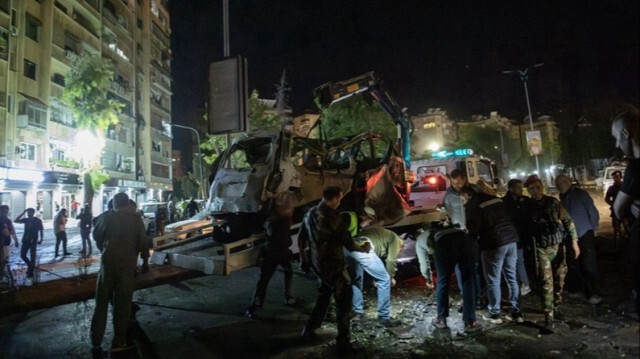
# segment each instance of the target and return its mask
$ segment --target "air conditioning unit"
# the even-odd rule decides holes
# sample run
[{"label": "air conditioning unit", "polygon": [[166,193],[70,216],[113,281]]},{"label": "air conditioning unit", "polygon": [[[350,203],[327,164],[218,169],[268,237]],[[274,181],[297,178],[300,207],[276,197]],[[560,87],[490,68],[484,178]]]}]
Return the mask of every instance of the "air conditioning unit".
[{"label": "air conditioning unit", "polygon": [[28,125],[28,115],[24,114],[22,115],[18,115],[16,119],[16,127],[19,128],[26,128]]},{"label": "air conditioning unit", "polygon": [[11,26],[10,31],[12,36],[14,36],[14,37],[19,35],[19,31],[17,27],[15,26]]}]

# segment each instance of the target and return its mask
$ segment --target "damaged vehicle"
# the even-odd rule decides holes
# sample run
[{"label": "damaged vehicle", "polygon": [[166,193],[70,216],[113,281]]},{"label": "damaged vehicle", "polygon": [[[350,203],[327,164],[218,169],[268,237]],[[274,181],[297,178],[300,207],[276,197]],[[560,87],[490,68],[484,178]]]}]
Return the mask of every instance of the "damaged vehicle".
[{"label": "damaged vehicle", "polygon": [[296,136],[285,130],[274,132],[249,132],[238,138],[214,162],[209,180],[211,184],[207,209],[216,220],[223,220],[224,224],[214,229],[214,239],[226,243],[243,238],[263,230],[261,225],[276,201],[284,197],[295,205],[294,223],[299,222],[306,209],[320,201],[323,188],[330,186],[339,186],[345,194],[340,210],[361,210],[366,206],[373,208],[379,221],[388,226],[402,222],[410,212],[411,183],[415,181],[415,175],[410,170],[410,137],[409,122],[394,100],[383,88],[373,71],[346,81],[329,83],[316,88],[316,95],[324,107],[358,93],[368,92],[391,117],[398,128],[398,137],[386,144],[387,151],[381,156],[376,156],[375,141],[384,141],[377,135],[369,131],[335,139],[318,139]]}]

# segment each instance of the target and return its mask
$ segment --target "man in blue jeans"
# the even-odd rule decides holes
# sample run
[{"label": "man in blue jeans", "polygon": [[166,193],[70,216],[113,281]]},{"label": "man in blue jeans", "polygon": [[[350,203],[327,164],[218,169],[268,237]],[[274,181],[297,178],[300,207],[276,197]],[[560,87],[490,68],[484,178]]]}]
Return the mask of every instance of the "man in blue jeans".
[{"label": "man in blue jeans", "polygon": [[458,224],[452,225],[448,222],[434,221],[427,232],[427,239],[428,247],[433,249],[435,265],[437,276],[436,295],[437,315],[433,320],[432,325],[439,329],[447,328],[446,319],[449,315],[449,291],[451,274],[455,266],[459,266],[460,277],[459,279],[462,283],[463,308],[462,317],[465,324],[464,332],[473,332],[480,328],[476,321],[476,297],[474,289],[474,275],[477,258],[477,244],[460,228]]},{"label": "man in blue jeans", "polygon": [[[383,326],[390,327],[399,326],[401,322],[390,318],[390,293],[392,284],[396,284],[393,278],[395,271],[395,264],[397,255],[402,247],[402,240],[393,232],[383,228],[370,227],[372,219],[365,215],[358,218],[355,212],[341,212],[343,223],[348,224],[348,229],[358,247],[367,242],[371,243],[371,249],[367,252],[350,252],[345,249],[345,254],[352,283],[352,310],[356,319],[361,319],[363,315],[363,281],[365,272],[372,277],[377,287],[378,319]],[[379,255],[384,253],[388,262],[386,267]],[[358,231],[358,225],[365,227]]]},{"label": "man in blue jeans", "polygon": [[500,310],[501,296],[500,281],[501,273],[504,273],[509,290],[509,299],[511,306],[511,317],[506,319],[518,322],[524,321],[518,304],[519,294],[519,289],[516,278],[517,246],[518,238],[517,231],[501,199],[484,193],[478,193],[471,188],[466,187],[461,190],[463,199],[467,202],[465,206],[468,220],[467,227],[470,235],[478,238],[480,257],[487,285],[488,307],[482,318],[496,325],[502,323]]}]

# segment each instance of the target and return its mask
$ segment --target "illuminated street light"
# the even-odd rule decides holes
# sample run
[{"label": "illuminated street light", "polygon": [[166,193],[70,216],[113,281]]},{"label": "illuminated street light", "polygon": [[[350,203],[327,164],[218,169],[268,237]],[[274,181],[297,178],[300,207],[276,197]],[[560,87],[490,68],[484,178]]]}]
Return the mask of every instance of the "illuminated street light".
[{"label": "illuminated street light", "polygon": [[96,134],[88,130],[80,130],[76,135],[75,140],[75,144],[78,150],[76,152],[82,162],[85,169],[90,164],[99,162],[99,158],[105,145],[105,141],[103,137]]},{"label": "illuminated street light", "polygon": [[[530,103],[527,84],[528,77],[528,73],[530,69],[540,67],[544,65],[543,63],[538,63],[534,65],[527,68],[523,70],[506,70],[501,72],[504,74],[519,74],[520,78],[524,85],[526,99],[529,118],[530,124],[530,130],[533,131],[534,129]],[[536,174],[539,173],[540,167],[539,169],[539,164],[538,155],[535,155],[536,165]]]},{"label": "illuminated street light", "polygon": [[440,148],[441,146],[437,142],[433,142],[429,144],[428,149],[433,152],[437,152]]}]

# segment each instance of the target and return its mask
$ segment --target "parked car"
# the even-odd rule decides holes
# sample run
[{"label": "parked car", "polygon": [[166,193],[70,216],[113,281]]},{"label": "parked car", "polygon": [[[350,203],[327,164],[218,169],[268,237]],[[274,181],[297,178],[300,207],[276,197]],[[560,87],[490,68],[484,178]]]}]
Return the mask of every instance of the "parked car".
[{"label": "parked car", "polygon": [[202,234],[209,233],[213,231],[213,225],[205,228],[200,228],[200,227],[208,225],[212,223],[211,218],[208,211],[204,210],[198,213],[194,216],[188,219],[172,223],[165,226],[165,234],[185,231],[193,228],[193,231],[181,234],[178,237],[178,239],[183,239]]}]

